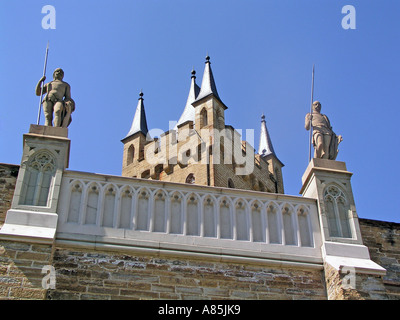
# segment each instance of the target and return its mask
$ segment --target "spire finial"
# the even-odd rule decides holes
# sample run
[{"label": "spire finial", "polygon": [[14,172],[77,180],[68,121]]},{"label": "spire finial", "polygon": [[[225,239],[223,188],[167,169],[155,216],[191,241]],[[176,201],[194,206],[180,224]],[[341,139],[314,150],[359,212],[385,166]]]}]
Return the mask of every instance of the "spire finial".
[{"label": "spire finial", "polygon": [[261,125],[260,139],[259,148],[259,154],[262,156],[266,156],[271,154],[275,154],[266,124],[265,117],[264,113],[262,113],[261,120],[262,118]]},{"label": "spire finial", "polygon": [[143,90],[141,89],[135,113],[130,130],[125,138],[126,138],[140,132],[146,136],[148,132],[147,122],[146,117],[143,98]]},{"label": "spire finial", "polygon": [[210,55],[209,57],[208,52],[206,58],[206,63],[210,63]]},{"label": "spire finial", "polygon": [[196,71],[194,69],[194,67],[193,67],[191,72],[192,76],[192,78],[196,78],[196,77],[195,74],[196,76]]}]

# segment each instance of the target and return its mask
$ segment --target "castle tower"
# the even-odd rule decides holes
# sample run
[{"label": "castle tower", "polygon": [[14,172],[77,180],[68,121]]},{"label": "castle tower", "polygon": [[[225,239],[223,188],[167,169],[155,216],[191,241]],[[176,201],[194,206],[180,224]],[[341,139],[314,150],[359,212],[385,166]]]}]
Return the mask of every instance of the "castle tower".
[{"label": "castle tower", "polygon": [[260,140],[258,153],[262,159],[268,163],[268,168],[272,175],[271,178],[275,184],[275,188],[277,193],[284,193],[282,172],[282,168],[284,165],[278,158],[275,153],[269,133],[266,124],[265,115],[263,114],[261,118],[261,123]]},{"label": "castle tower", "polygon": [[201,88],[196,83],[195,70],[192,71],[190,88],[184,109],[174,129],[161,134],[159,138],[152,139],[148,137],[148,130],[143,101],[143,96],[141,92],[132,126],[126,137],[122,140],[124,147],[122,175],[128,177],[140,178],[230,188],[235,188],[283,194],[283,184],[281,170],[283,165],[276,156],[264,122],[264,130],[262,134],[262,141],[266,141],[266,152],[261,156],[256,154],[253,146],[242,140],[240,133],[225,123],[225,112],[228,108],[222,101],[218,92],[211,67],[210,57],[207,55],[206,59]]},{"label": "castle tower", "polygon": [[123,157],[122,174],[124,176],[131,176],[132,167],[134,166],[144,158],[144,147],[147,143],[146,138],[148,131],[147,123],[143,100],[143,92],[140,92],[138,102],[135,113],[133,121],[130,129],[128,133],[125,138],[121,140],[124,145]]},{"label": "castle tower", "polygon": [[220,129],[225,129],[225,121],[224,112],[227,108],[220,98],[218,94],[213,75],[209,55],[206,59],[204,72],[200,91],[196,99],[192,104],[195,110],[195,129],[199,132],[203,129],[209,128]]},{"label": "castle tower", "polygon": [[200,91],[200,87],[196,84],[196,78],[195,74],[196,74],[195,70],[192,70],[191,75],[192,73],[191,82],[189,93],[185,107],[183,112],[181,116],[174,129],[175,130],[177,130],[178,126],[180,126],[184,124],[189,121],[193,122],[194,124],[195,120],[195,109],[192,105],[192,104],[196,99],[198,96]]}]

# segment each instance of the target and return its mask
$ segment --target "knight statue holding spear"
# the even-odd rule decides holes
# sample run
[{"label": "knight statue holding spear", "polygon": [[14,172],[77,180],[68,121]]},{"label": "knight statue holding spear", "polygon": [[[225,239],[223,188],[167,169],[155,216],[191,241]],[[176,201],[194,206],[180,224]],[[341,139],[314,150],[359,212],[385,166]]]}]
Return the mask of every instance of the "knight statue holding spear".
[{"label": "knight statue holding spear", "polygon": [[335,160],[337,156],[338,152],[338,145],[342,140],[342,136],[337,136],[333,131],[328,118],[326,115],[320,113],[321,109],[321,104],[318,100],[312,103],[312,113],[307,113],[305,120],[305,129],[308,130],[312,129],[312,143],[315,150],[314,154],[314,158],[320,158],[324,159]]},{"label": "knight statue holding spear", "polygon": [[[53,122],[55,127],[68,127],[72,120],[71,115],[75,108],[75,104],[71,96],[71,89],[69,84],[63,81],[64,72],[61,68],[57,68],[53,74],[53,81],[46,84],[41,84],[45,81],[46,77],[44,76],[40,79],[36,87],[36,95],[39,96],[47,93],[43,101],[43,109],[45,117],[45,126],[53,126]],[[53,117],[53,112],[54,114],[54,120]]]}]

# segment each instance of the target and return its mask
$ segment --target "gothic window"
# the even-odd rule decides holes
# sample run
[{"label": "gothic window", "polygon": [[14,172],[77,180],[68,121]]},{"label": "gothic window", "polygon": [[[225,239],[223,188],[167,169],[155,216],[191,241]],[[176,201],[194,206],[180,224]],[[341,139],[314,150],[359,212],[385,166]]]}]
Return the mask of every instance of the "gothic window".
[{"label": "gothic window", "polygon": [[141,178],[145,179],[149,179],[150,177],[150,170],[146,170],[141,174]]},{"label": "gothic window", "polygon": [[200,205],[198,196],[194,194],[192,194],[187,198],[186,209],[187,214],[186,217],[186,234],[189,235],[199,235],[200,227],[200,223],[199,219],[200,215],[199,210],[199,205]]},{"label": "gothic window", "polygon": [[215,205],[213,199],[214,198],[208,197],[204,200],[203,205],[203,216],[204,236],[207,237],[216,237],[216,214]]},{"label": "gothic window", "polygon": [[296,232],[296,230],[294,222],[294,214],[292,209],[289,205],[285,205],[282,209],[282,215],[283,227],[285,244],[288,245],[297,245]]},{"label": "gothic window", "polygon": [[133,164],[135,149],[133,145],[130,145],[128,149],[127,160],[127,165],[131,164],[132,162]]},{"label": "gothic window", "polygon": [[217,124],[217,128],[221,130],[225,128],[224,118],[223,113],[219,107],[216,111]]},{"label": "gothic window", "polygon": [[204,107],[200,113],[200,126],[201,128],[208,125],[208,120],[207,111]]},{"label": "gothic window", "polygon": [[202,152],[203,144],[199,144],[197,148],[197,159],[196,159],[198,162],[199,164],[202,159]]},{"label": "gothic window", "polygon": [[69,222],[78,223],[79,221],[80,209],[82,200],[82,196],[83,186],[80,182],[75,182],[72,184],[71,191],[70,203],[69,207],[67,221]]},{"label": "gothic window", "polygon": [[231,164],[229,163],[230,161],[228,157],[226,163],[225,160],[225,148],[223,144],[221,142],[220,147],[221,150],[220,155],[220,164]]},{"label": "gothic window", "polygon": [[350,225],[350,218],[349,213],[350,207],[346,198],[344,192],[337,187],[333,185],[326,187],[324,194],[324,198],[326,206],[328,223],[329,233],[331,237],[335,237],[350,238],[352,237]]},{"label": "gothic window", "polygon": [[186,179],[185,183],[192,184],[196,183],[195,182],[195,177],[193,173],[192,173],[188,175]]},{"label": "gothic window", "polygon": [[144,230],[148,231],[149,229],[149,219],[150,197],[150,192],[146,189],[144,188],[138,191],[137,202],[136,223],[136,230]]},{"label": "gothic window", "polygon": [[302,247],[312,247],[313,243],[312,238],[312,233],[310,225],[308,210],[303,206],[299,206],[297,210],[298,227],[299,231],[300,241]]},{"label": "gothic window", "polygon": [[273,204],[269,204],[267,208],[267,221],[269,233],[269,243],[275,243],[279,244],[282,243],[282,237],[281,233],[280,220],[278,212],[278,207]]},{"label": "gothic window", "polygon": [[163,171],[163,164],[158,164],[155,168],[155,177],[153,177],[157,180],[160,180],[161,176],[161,174]]},{"label": "gothic window", "polygon": [[182,234],[183,232],[183,215],[184,211],[183,206],[183,197],[179,192],[175,192],[170,199],[170,233],[175,234]]},{"label": "gothic window", "polygon": [[145,150],[144,152],[144,147],[141,147],[139,151],[139,156],[138,160],[140,161],[144,160]]},{"label": "gothic window", "polygon": [[223,239],[233,239],[233,223],[232,208],[230,202],[225,198],[224,198],[220,201],[219,206],[219,210],[220,214],[219,215],[220,237]]},{"label": "gothic window", "polygon": [[87,189],[86,212],[85,217],[85,224],[91,224],[95,225],[97,220],[98,209],[100,193],[100,186],[95,183],[91,183],[93,184]]},{"label": "gothic window", "polygon": [[239,199],[236,203],[235,207],[236,229],[236,239],[239,240],[249,240],[249,236],[248,217],[248,213],[246,204],[243,200]]},{"label": "gothic window", "polygon": [[49,193],[56,170],[56,165],[54,157],[48,151],[41,151],[36,153],[28,160],[21,193],[20,204],[24,205],[43,206],[47,206],[48,204]]}]

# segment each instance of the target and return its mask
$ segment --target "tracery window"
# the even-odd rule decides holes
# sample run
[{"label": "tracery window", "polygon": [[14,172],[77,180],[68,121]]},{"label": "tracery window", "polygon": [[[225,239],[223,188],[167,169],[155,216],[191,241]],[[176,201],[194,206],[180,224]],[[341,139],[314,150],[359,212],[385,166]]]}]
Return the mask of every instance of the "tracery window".
[{"label": "tracery window", "polygon": [[326,188],[324,192],[324,198],[327,210],[327,214],[329,233],[331,237],[351,238],[352,234],[350,226],[350,207],[347,200],[344,192],[336,186],[332,185]]},{"label": "tracery window", "polygon": [[28,161],[24,178],[22,189],[21,191],[20,204],[24,205],[43,206],[48,206],[48,197],[54,175],[55,177],[56,166],[54,157],[48,151],[40,151],[32,156]]}]

